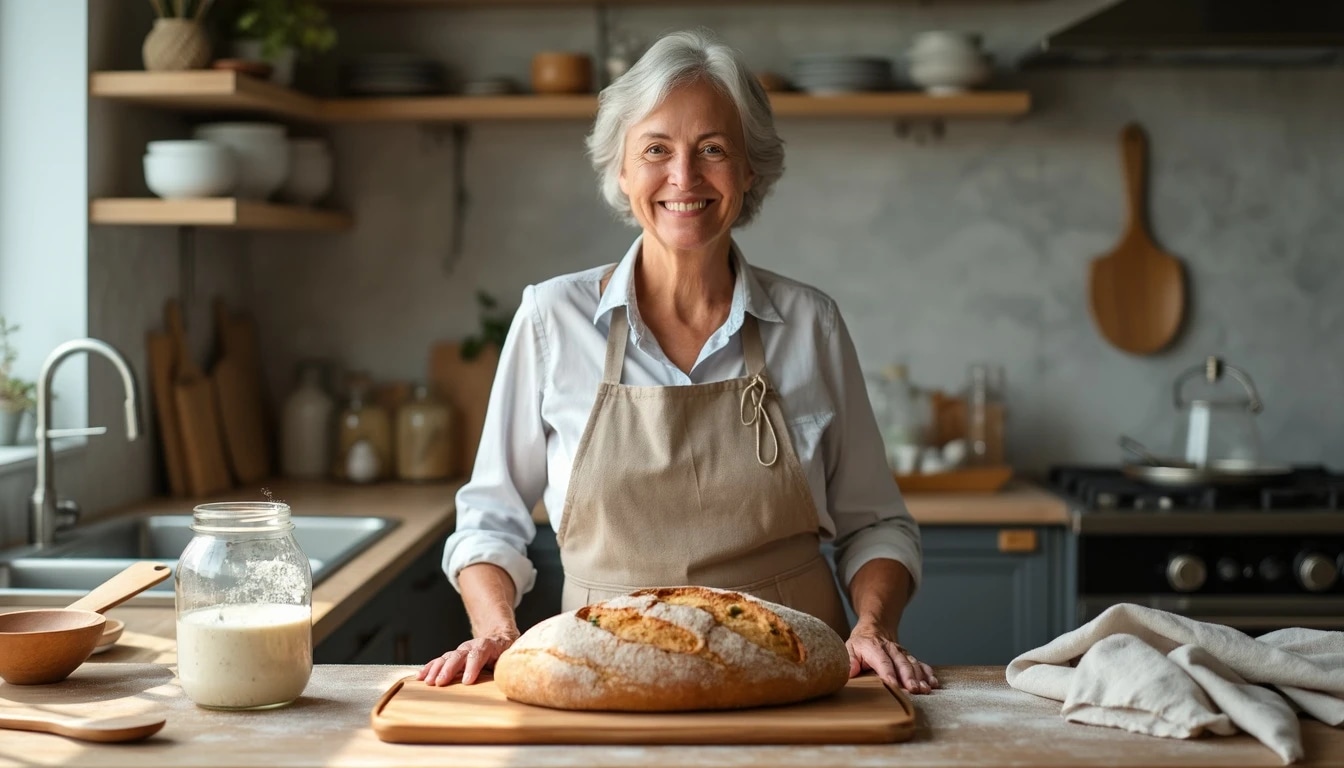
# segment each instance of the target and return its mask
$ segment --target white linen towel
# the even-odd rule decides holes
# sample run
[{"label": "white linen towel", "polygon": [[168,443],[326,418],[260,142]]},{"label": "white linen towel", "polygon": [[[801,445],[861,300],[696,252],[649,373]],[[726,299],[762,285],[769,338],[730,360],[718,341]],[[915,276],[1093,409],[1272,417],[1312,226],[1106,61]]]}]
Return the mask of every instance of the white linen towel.
[{"label": "white linen towel", "polygon": [[1016,689],[1063,702],[1061,713],[1067,721],[1113,727],[1155,736],[1190,738],[1206,732],[1227,735],[1244,729],[1289,763],[1303,757],[1296,708],[1330,725],[1344,724],[1344,633],[1292,627],[1253,638],[1237,630],[1134,604],[1115,605],[1088,623],[1014,659],[1006,669],[1007,683]]}]

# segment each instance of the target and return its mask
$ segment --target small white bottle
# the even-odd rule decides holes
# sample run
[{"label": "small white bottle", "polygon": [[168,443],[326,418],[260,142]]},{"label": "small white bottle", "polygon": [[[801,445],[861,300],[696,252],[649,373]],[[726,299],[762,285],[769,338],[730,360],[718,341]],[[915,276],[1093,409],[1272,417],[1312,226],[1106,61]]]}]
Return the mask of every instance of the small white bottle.
[{"label": "small white bottle", "polygon": [[300,365],[297,385],[283,404],[281,430],[281,473],[287,477],[313,479],[325,477],[330,469],[332,460],[334,399],[322,387],[323,370],[318,363],[310,362]]}]

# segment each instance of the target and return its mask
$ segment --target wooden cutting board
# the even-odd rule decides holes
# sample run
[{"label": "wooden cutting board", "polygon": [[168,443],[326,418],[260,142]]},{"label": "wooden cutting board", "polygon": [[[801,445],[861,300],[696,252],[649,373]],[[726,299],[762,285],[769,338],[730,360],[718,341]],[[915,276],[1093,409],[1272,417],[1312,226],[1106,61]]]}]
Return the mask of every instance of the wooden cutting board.
[{"label": "wooden cutting board", "polygon": [[166,332],[152,330],[147,333],[147,351],[151,392],[171,496],[180,497],[188,494],[188,486],[180,428],[177,417],[174,390],[176,356],[173,338]]},{"label": "wooden cutting board", "polygon": [[490,393],[499,359],[499,350],[492,345],[487,345],[476,359],[469,361],[461,358],[461,344],[457,342],[439,342],[431,348],[429,364],[429,382],[438,397],[451,405],[458,415],[456,442],[458,460],[457,475],[469,477],[472,471],[484,424]]},{"label": "wooden cutting board", "polygon": [[382,741],[401,743],[496,744],[835,744],[886,743],[908,740],[914,732],[915,711],[904,691],[889,691],[875,675],[851,679],[846,687],[833,696],[793,705],[742,710],[675,713],[580,712],[548,709],[507,700],[489,677],[477,684],[430,687],[409,677],[397,682],[382,697],[370,716],[373,729]]},{"label": "wooden cutting board", "polygon": [[262,407],[259,372],[256,368],[253,333],[250,321],[230,314],[223,302],[217,300],[214,308],[217,333],[221,354],[212,371],[227,459],[235,477],[241,484],[253,484],[266,479],[271,473],[271,449]]},{"label": "wooden cutting board", "polygon": [[203,496],[232,488],[232,481],[225,457],[213,384],[192,359],[179,306],[170,299],[165,308],[165,321],[176,351],[175,360],[174,399],[180,432],[189,493],[194,496]]}]

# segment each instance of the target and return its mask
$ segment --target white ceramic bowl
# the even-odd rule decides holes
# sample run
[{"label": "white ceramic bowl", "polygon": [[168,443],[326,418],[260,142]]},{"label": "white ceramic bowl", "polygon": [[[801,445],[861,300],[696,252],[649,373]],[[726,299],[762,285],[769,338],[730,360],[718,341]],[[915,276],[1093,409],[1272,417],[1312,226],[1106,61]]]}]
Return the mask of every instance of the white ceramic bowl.
[{"label": "white ceramic bowl", "polygon": [[215,151],[192,151],[180,153],[152,151],[144,155],[143,162],[146,185],[154,194],[167,199],[214,197],[230,195],[234,190],[237,180],[237,163],[232,153],[225,147],[215,147]]},{"label": "white ceramic bowl", "polygon": [[983,57],[948,57],[936,59],[925,59],[912,62],[909,71],[910,80],[920,86],[932,95],[951,95],[961,93],[988,80],[990,73],[989,65]]},{"label": "white ceramic bowl", "polygon": [[152,155],[161,156],[172,155],[176,156],[185,155],[228,153],[229,149],[225,145],[212,141],[197,139],[193,140],[167,140],[151,141],[147,143],[147,152]]},{"label": "white ceramic bowl", "polygon": [[932,30],[917,34],[907,54],[913,59],[936,56],[980,54],[981,39],[978,34],[944,30]]},{"label": "white ceramic bowl", "polygon": [[298,139],[289,141],[290,171],[281,191],[281,195],[284,199],[303,205],[311,205],[321,200],[331,189],[333,178],[333,160],[325,141],[314,139]]},{"label": "white ceramic bowl", "polygon": [[268,199],[282,187],[288,175],[290,161],[284,126],[270,123],[215,123],[198,126],[194,132],[195,137],[226,144],[238,158],[238,181],[235,193],[240,198],[259,200]]}]

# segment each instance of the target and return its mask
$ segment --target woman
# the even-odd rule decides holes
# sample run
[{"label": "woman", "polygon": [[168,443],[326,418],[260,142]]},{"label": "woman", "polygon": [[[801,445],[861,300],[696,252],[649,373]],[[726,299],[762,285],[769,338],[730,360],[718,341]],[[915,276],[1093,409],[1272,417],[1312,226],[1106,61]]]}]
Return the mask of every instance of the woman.
[{"label": "woman", "polygon": [[[749,265],[731,240],[731,229],[749,224],[782,171],[784,157],[766,95],[734,51],[697,33],[678,33],[662,38],[624,76],[603,91],[588,146],[607,202],[644,231],[618,264],[556,278],[526,289],[502,353],[473,477],[457,494],[458,528],[447,542],[443,565],[472,619],[474,638],[424,666],[418,677],[431,684],[472,683],[519,635],[513,611],[536,577],[525,550],[536,532],[529,511],[541,497],[556,528],[565,575],[563,610],[648,586],[692,584],[740,590],[814,614],[848,638],[852,676],[870,668],[888,683],[921,693],[939,685],[931,670],[898,644],[895,630],[920,573],[919,535],[892,479],[851,339],[833,301],[819,291]],[[821,535],[835,538],[838,569],[858,620],[851,631],[834,578],[818,547]]]}]

